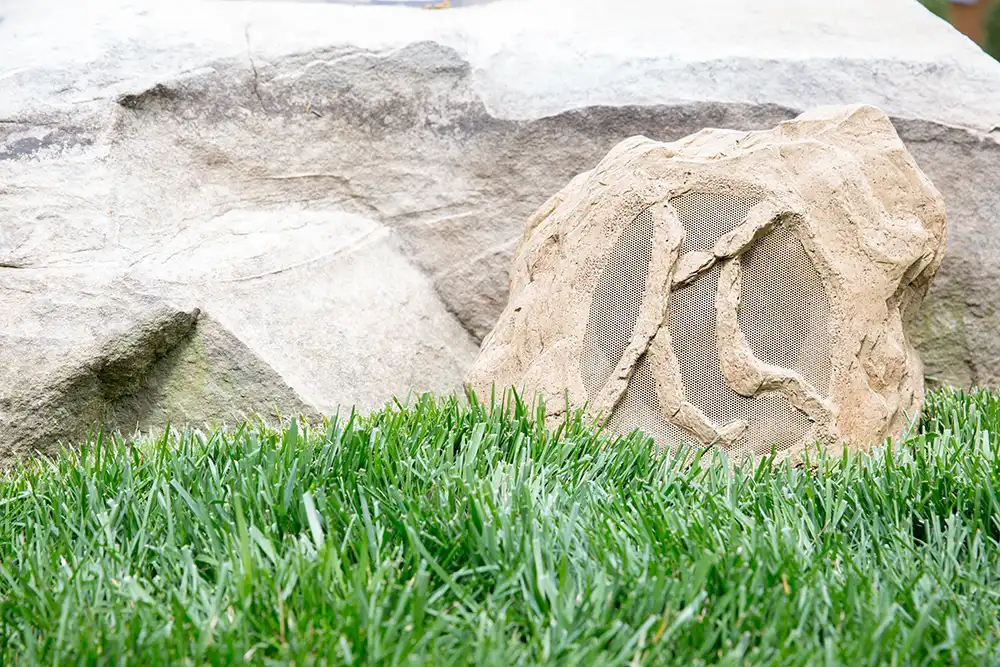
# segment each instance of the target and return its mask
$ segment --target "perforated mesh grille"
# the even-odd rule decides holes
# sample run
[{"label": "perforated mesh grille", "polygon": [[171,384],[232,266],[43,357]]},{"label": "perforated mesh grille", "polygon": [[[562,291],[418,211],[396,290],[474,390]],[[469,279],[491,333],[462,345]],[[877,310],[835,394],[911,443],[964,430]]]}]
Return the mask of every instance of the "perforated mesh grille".
[{"label": "perforated mesh grille", "polygon": [[607,427],[612,433],[629,434],[636,428],[651,436],[660,446],[676,448],[682,442],[697,446],[701,444],[683,430],[663,419],[657,397],[655,382],[647,355],[643,354],[639,359],[625,394],[613,413]]},{"label": "perforated mesh grille", "polygon": [[[797,237],[780,227],[760,241],[745,257],[740,323],[753,352],[764,361],[801,372],[822,393],[829,384],[828,302],[822,283]],[[715,300],[721,266],[716,265],[689,285],[672,294],[668,323],[687,398],[720,427],[738,419],[749,423],[749,429],[731,451],[736,456],[767,453],[774,444],[780,451],[803,439],[812,423],[778,393],[765,393],[749,399],[731,390],[723,379],[717,350]],[[625,229],[614,247],[594,293],[584,341],[583,380],[592,400],[617,364],[631,338],[642,301],[651,256],[653,227],[650,213],[642,213]],[[712,249],[719,237],[735,229],[760,200],[723,191],[687,193],[671,201],[687,234],[681,252]],[[699,443],[682,429],[662,419],[653,372],[645,354],[639,359],[625,394],[609,420],[609,429],[624,434],[637,427],[668,447],[683,441]]]},{"label": "perforated mesh grille", "polygon": [[588,323],[584,338],[584,356],[581,367],[584,384],[592,399],[603,385],[619,362],[632,336],[641,305],[650,263],[652,248],[653,223],[651,213],[647,210],[638,215],[622,233],[612,250],[609,262],[602,272],[593,295]]},{"label": "perforated mesh grille", "polygon": [[734,420],[746,420],[749,424],[749,429],[734,447],[736,454],[767,453],[773,443],[780,450],[798,442],[807,432],[810,422],[802,413],[792,407],[784,397],[773,393],[764,393],[752,398],[741,396],[727,386],[722,375],[716,340],[716,314],[714,304],[720,273],[718,264],[690,285],[675,292],[671,298],[669,326],[688,401],[697,406],[712,420],[722,427]]},{"label": "perforated mesh grille", "polygon": [[830,377],[829,303],[823,284],[800,240],[787,228],[779,227],[755,244],[751,251],[744,256],[742,293],[739,322],[750,348],[759,359],[775,365],[797,371],[822,395],[827,395]]},{"label": "perforated mesh grille", "polygon": [[760,199],[741,196],[724,190],[713,192],[692,192],[673,198],[670,202],[676,210],[680,222],[686,230],[685,240],[681,248],[681,252],[711,249],[720,237],[736,228],[745,218],[752,207],[759,203]]}]

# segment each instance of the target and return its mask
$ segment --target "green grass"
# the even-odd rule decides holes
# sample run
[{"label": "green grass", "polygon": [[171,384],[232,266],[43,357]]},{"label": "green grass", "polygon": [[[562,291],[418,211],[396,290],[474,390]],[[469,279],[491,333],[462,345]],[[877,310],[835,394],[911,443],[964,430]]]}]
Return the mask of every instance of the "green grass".
[{"label": "green grass", "polygon": [[159,442],[94,444],[77,456],[15,470],[0,482],[0,664],[308,664],[857,665],[1000,664],[1000,458],[1000,395],[932,393],[918,431],[911,439],[876,455],[821,459],[801,468],[763,465],[736,469],[659,456],[637,435],[613,444],[593,435],[577,416],[553,433],[538,424],[536,413],[517,403],[505,413],[424,398],[409,410],[394,410],[322,429],[275,432],[256,425],[207,437],[191,433]]}]

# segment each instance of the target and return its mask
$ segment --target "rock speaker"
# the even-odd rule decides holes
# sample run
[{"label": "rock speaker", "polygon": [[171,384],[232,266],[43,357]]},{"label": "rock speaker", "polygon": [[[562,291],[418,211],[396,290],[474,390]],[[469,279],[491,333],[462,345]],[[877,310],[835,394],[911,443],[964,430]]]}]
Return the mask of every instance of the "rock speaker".
[{"label": "rock speaker", "polygon": [[796,457],[813,445],[864,447],[898,434],[919,415],[923,398],[923,367],[906,331],[942,260],[946,237],[944,200],[914,162],[883,112],[870,106],[817,108],[767,131],[706,130],[669,144],[635,136],[620,143],[592,170],[577,176],[528,220],[512,267],[509,302],[467,376],[467,384],[481,395],[510,387],[546,398],[552,420],[565,408],[584,408],[614,433],[627,434],[638,427],[668,449],[682,444],[723,447],[734,459],[778,452]]}]

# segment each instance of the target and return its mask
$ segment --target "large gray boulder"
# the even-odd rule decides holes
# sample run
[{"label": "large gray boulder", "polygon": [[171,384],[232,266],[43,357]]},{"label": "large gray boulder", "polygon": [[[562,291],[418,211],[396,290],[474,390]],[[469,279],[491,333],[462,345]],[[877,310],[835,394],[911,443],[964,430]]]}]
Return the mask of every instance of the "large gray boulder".
[{"label": "large gray boulder", "polygon": [[1000,65],[913,0],[737,1],[702,8],[696,3],[638,0],[623,7],[600,0],[511,0],[446,11],[286,2],[111,0],[8,0],[0,12],[0,459],[81,437],[94,422],[125,428],[232,419],[248,411],[274,415],[374,408],[411,390],[447,391],[458,385],[506,302],[511,255],[528,216],[575,175],[590,168],[619,140],[637,134],[667,142],[707,127],[762,130],[819,104],[867,103],[884,109],[921,167],[945,196],[949,219],[948,252],[915,333],[929,377],[958,385],[1000,383],[1000,106]]}]

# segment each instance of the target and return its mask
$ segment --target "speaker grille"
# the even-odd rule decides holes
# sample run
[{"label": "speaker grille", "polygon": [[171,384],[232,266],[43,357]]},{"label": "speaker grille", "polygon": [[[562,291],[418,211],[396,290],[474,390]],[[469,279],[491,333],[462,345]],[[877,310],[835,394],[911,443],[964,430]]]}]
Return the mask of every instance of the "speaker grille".
[{"label": "speaker grille", "polygon": [[759,359],[774,365],[798,371],[821,395],[827,396],[830,380],[829,302],[823,283],[799,239],[787,228],[779,227],[757,242],[749,253],[744,256],[742,292],[739,322],[750,348]]},{"label": "speaker grille", "polygon": [[743,222],[751,208],[761,201],[760,199],[741,196],[727,191],[721,190],[717,192],[692,192],[673,198],[670,202],[676,210],[680,222],[686,230],[686,236],[680,252],[712,249],[720,237],[733,230]]},{"label": "speaker grille", "polygon": [[663,418],[657,396],[655,381],[647,355],[643,354],[638,360],[631,379],[625,393],[608,422],[608,431],[625,435],[637,428],[654,439],[661,447],[675,448],[683,442],[696,446],[701,444],[683,430]]},{"label": "speaker grille", "polygon": [[[739,323],[754,354],[763,361],[799,372],[821,392],[827,393],[830,377],[829,352],[829,303],[821,280],[794,231],[781,226],[760,240],[742,257],[744,271]],[[748,421],[749,429],[730,451],[736,456],[768,453],[772,445],[780,451],[800,441],[810,429],[810,420],[779,394],[766,392],[754,397],[742,397],[727,386],[722,375],[717,346],[715,300],[721,267],[717,264],[693,282],[671,294],[668,324],[688,401],[698,407],[720,427],[736,420]],[[651,257],[653,226],[650,212],[641,213],[620,235],[595,290],[584,340],[583,378],[590,397],[594,398],[621,358],[631,338],[640,309]],[[670,201],[687,233],[681,252],[712,249],[719,237],[735,229],[761,199],[721,191],[688,193]],[[640,357],[623,398],[610,418],[609,429],[622,434],[638,427],[666,447],[684,441],[705,445],[662,417],[652,368],[645,354]]]},{"label": "speaker grille", "polygon": [[641,305],[652,252],[653,218],[648,210],[639,214],[623,231],[612,250],[610,258],[599,279],[593,295],[588,324],[584,338],[584,355],[581,371],[588,394],[592,399],[606,381],[621,359],[632,336]]},{"label": "speaker grille", "polygon": [[751,398],[738,394],[727,386],[722,375],[717,346],[715,300],[721,266],[717,264],[693,283],[672,294],[669,321],[670,331],[688,401],[700,408],[708,417],[722,427],[735,420],[746,420],[750,426],[741,440],[734,445],[733,452],[738,455],[768,452],[773,443],[779,451],[799,441],[806,433],[811,424],[805,415],[793,408],[783,396],[771,393],[764,393]]}]

